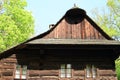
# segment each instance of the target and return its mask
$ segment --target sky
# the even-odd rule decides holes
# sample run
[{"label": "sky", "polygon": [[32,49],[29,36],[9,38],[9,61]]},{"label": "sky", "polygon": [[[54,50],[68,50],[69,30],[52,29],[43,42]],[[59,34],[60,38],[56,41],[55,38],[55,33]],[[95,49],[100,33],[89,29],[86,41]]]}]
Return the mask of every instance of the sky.
[{"label": "sky", "polygon": [[91,17],[92,15],[92,10],[98,8],[98,9],[103,8],[107,5],[106,4],[107,0],[27,0],[27,4],[28,4],[26,9],[30,11],[31,11],[35,21],[35,35],[38,35],[48,30],[49,29],[49,25],[52,24],[56,24],[62,17],[66,12],[67,10],[71,9],[74,5],[75,4],[80,8],[84,9],[86,11],[87,15]]}]

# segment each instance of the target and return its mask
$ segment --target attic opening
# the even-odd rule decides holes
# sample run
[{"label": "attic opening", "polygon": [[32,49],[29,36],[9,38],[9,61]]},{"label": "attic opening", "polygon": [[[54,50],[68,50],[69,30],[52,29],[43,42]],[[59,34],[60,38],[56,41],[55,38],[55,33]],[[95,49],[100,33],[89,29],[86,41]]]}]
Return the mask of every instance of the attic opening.
[{"label": "attic opening", "polygon": [[83,21],[85,17],[86,13],[83,9],[75,8],[68,10],[65,15],[65,20],[70,24],[77,24]]}]

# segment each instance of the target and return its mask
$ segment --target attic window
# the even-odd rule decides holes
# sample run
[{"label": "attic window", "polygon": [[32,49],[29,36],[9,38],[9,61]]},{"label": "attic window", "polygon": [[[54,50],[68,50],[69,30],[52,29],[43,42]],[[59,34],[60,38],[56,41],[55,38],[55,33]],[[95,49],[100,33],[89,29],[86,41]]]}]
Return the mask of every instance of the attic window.
[{"label": "attic window", "polygon": [[68,23],[72,24],[76,24],[82,21],[83,21],[84,17],[85,19],[86,12],[84,10],[77,8],[73,9],[71,9],[67,11],[65,15],[65,19]]}]

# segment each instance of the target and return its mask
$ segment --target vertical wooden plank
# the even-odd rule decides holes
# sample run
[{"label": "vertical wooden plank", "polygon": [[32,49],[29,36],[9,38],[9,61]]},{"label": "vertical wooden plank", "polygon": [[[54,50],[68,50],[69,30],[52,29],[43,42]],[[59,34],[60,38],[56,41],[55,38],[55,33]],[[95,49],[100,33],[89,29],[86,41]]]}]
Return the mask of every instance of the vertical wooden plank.
[{"label": "vertical wooden plank", "polygon": [[74,24],[72,24],[72,39],[76,38],[75,37],[75,31]]},{"label": "vertical wooden plank", "polygon": [[76,29],[75,34],[76,34],[75,39],[78,39],[78,33],[79,35],[78,31],[79,32],[78,28],[79,30],[78,24],[75,24],[75,31]]},{"label": "vertical wooden plank", "polygon": [[73,30],[74,32],[73,26],[74,25],[71,25],[72,30],[72,34],[71,35],[73,40],[73,38],[74,33]]},{"label": "vertical wooden plank", "polygon": [[60,35],[60,30],[61,22],[57,28],[59,29],[57,30],[58,38],[62,37]]},{"label": "vertical wooden plank", "polygon": [[67,31],[66,21],[64,19],[64,24],[65,28],[64,33],[64,39],[68,38],[67,37],[67,33],[66,35]]},{"label": "vertical wooden plank", "polygon": [[60,39],[62,34],[61,31],[62,30],[61,23],[59,23],[58,32],[58,38]]},{"label": "vertical wooden plank", "polygon": [[62,27],[62,36],[61,36],[64,40],[66,37],[66,29],[67,31],[65,23],[65,19],[63,19],[61,27]]},{"label": "vertical wooden plank", "polygon": [[76,26],[78,27],[77,38],[78,39],[80,39],[80,28],[79,24],[80,24],[79,22]]},{"label": "vertical wooden plank", "polygon": [[96,39],[95,35],[96,33],[95,34],[95,29],[89,22],[90,30],[90,39]]},{"label": "vertical wooden plank", "polygon": [[98,33],[96,29],[94,29],[95,39],[99,39]]},{"label": "vertical wooden plank", "polygon": [[86,38],[85,31],[85,21],[82,21],[82,39],[85,39]]},{"label": "vertical wooden plank", "polygon": [[70,24],[66,22],[65,21],[66,27],[66,37],[67,39],[71,39],[71,28],[72,28]]},{"label": "vertical wooden plank", "polygon": [[79,25],[79,38],[81,39],[82,38],[81,35],[82,35],[81,32],[82,31],[81,28],[82,26],[80,22]]},{"label": "vertical wooden plank", "polygon": [[53,30],[50,34],[50,37],[48,38],[54,38],[54,32]]},{"label": "vertical wooden plank", "polygon": [[83,33],[82,28],[83,30],[82,25],[82,21],[81,24],[81,28],[80,26],[81,30],[80,33],[81,31],[81,39],[83,39]]},{"label": "vertical wooden plank", "polygon": [[63,19],[61,23],[60,22],[59,31],[59,38],[61,39],[63,37],[64,31],[64,27],[62,26],[63,24]]},{"label": "vertical wooden plank", "polygon": [[60,29],[58,31],[59,39],[61,39],[63,35],[63,28],[62,24],[63,20],[62,20],[58,29]]},{"label": "vertical wooden plank", "polygon": [[75,39],[76,37],[76,28],[75,24],[72,24],[72,31],[73,29],[72,35],[73,33],[72,38]]},{"label": "vertical wooden plank", "polygon": [[54,38],[57,39],[57,26],[54,30]]},{"label": "vertical wooden plank", "polygon": [[70,30],[70,35],[69,36],[71,40],[72,38],[72,25],[68,24],[70,25],[68,26]]},{"label": "vertical wooden plank", "polygon": [[55,29],[54,32],[55,30],[55,37],[57,40],[58,36],[58,30],[59,24],[58,24]]},{"label": "vertical wooden plank", "polygon": [[74,39],[76,39],[76,33],[77,29],[76,31],[76,25],[75,24],[73,25],[74,31]]},{"label": "vertical wooden plank", "polygon": [[90,39],[90,33],[91,33],[89,24],[87,20],[85,18],[84,22],[85,20],[85,28],[86,38],[89,39]]},{"label": "vertical wooden plank", "polygon": [[76,39],[80,38],[79,37],[79,27],[77,23],[76,25]]},{"label": "vertical wooden plank", "polygon": [[[96,39],[95,33],[96,35],[97,33],[95,31],[94,27],[92,30],[91,39]],[[92,24],[91,26],[93,27]]]},{"label": "vertical wooden plank", "polygon": [[80,23],[76,24],[76,39],[79,39],[80,32],[80,28],[79,24]]},{"label": "vertical wooden plank", "polygon": [[66,38],[69,38],[69,31],[70,31],[66,21],[65,20],[66,31],[65,30],[66,36]]},{"label": "vertical wooden plank", "polygon": [[63,39],[65,36],[65,27],[67,26],[64,26],[64,18],[61,23],[61,25],[59,29],[60,29],[60,33],[58,34],[60,34],[60,38]]}]

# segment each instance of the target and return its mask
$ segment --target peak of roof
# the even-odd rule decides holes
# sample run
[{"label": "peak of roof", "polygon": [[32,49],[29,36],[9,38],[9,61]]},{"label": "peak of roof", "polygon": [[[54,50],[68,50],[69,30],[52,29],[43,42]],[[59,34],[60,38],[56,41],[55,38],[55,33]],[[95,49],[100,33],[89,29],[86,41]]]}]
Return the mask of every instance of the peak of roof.
[{"label": "peak of roof", "polygon": [[79,8],[74,2],[74,7],[72,8]]},{"label": "peak of roof", "polygon": [[85,19],[86,14],[85,10],[81,9],[77,7],[75,7],[73,8],[68,10],[65,15],[65,20],[71,23],[75,23],[72,21],[74,20],[77,24],[79,20],[79,22],[83,21],[84,17]]},{"label": "peak of roof", "polygon": [[70,9],[66,12],[66,15],[71,15],[69,14],[74,15],[86,15],[86,11],[85,10],[75,6],[76,7],[74,7]]}]

